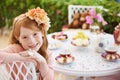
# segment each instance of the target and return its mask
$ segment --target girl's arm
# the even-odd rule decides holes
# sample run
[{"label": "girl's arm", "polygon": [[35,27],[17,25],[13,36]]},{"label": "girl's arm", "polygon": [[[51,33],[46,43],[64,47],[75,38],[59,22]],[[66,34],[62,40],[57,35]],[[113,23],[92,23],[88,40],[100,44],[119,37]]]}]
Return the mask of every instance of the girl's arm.
[{"label": "girl's arm", "polygon": [[0,51],[0,64],[3,63],[10,63],[16,61],[20,61],[24,62],[29,61],[27,62],[32,61],[32,59],[23,57],[21,56],[17,53],[7,53],[3,52],[1,53]]},{"label": "girl's arm", "polygon": [[20,45],[14,44],[10,45],[9,46],[5,48],[0,50],[0,64],[3,63],[7,63],[15,61],[28,61],[30,60],[26,58],[21,56],[21,55],[18,54],[22,51],[23,51],[23,50]]},{"label": "girl's arm", "polygon": [[[17,46],[15,45],[10,45],[5,48],[0,50],[0,65],[2,63],[6,63],[14,61],[15,59],[16,58],[21,57],[17,54],[13,54],[18,52],[16,52],[17,48],[16,50]],[[16,46],[16,47],[15,48],[15,46]]]},{"label": "girl's arm", "polygon": [[46,61],[42,61],[40,65],[40,69],[39,69],[42,77],[43,79],[44,80],[54,80],[54,71],[52,67],[52,65],[53,59],[51,54],[50,53],[48,60],[48,64]]},{"label": "girl's arm", "polygon": [[14,61],[18,61],[19,59],[19,61],[24,59],[25,58],[21,59],[23,58],[18,54],[17,53],[15,54],[3,52],[0,52],[0,64],[3,63],[10,63]]},{"label": "girl's arm", "polygon": [[43,80],[54,80],[54,70],[52,69],[52,65],[53,59],[51,54],[48,55],[48,63],[45,59],[45,58],[38,54],[39,53],[34,52],[34,55],[33,55],[38,63],[38,66],[37,67]]}]

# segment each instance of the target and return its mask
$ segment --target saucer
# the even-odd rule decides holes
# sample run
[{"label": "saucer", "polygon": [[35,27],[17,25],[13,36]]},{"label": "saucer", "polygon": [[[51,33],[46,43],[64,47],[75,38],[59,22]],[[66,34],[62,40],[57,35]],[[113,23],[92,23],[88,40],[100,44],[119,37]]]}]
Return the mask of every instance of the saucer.
[{"label": "saucer", "polygon": [[115,54],[117,52],[118,48],[114,46],[108,46],[105,48],[105,52],[111,54]]},{"label": "saucer", "polygon": [[60,41],[56,40],[49,40],[48,45],[48,49],[52,50],[60,48],[62,45],[62,43]]},{"label": "saucer", "polygon": [[57,49],[61,47],[61,44],[57,43],[59,44],[50,44],[48,45],[48,49],[53,50]]},{"label": "saucer", "polygon": [[69,54],[62,54],[58,55],[55,59],[58,63],[63,64],[68,64],[72,63],[75,59],[76,58]]},{"label": "saucer", "polygon": [[55,39],[62,41],[67,40],[68,37],[67,34],[62,33],[64,32],[60,32],[56,34],[54,34],[53,33],[52,38]]},{"label": "saucer", "polygon": [[86,47],[90,45],[90,41],[88,41],[90,40],[86,41],[79,39],[75,39],[77,40],[72,40],[71,43],[73,46],[80,47]]},{"label": "saucer", "polygon": [[116,60],[120,59],[120,54],[116,53],[113,54],[107,53],[106,52],[101,55],[101,56],[107,60],[109,61],[110,60]]}]

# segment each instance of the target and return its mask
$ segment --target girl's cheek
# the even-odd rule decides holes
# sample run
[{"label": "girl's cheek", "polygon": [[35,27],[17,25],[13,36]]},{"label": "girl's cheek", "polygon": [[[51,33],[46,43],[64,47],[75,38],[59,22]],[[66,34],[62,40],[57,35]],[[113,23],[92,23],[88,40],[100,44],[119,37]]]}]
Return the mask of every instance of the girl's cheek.
[{"label": "girl's cheek", "polygon": [[39,42],[42,43],[43,43],[43,39],[39,39]]},{"label": "girl's cheek", "polygon": [[27,47],[29,45],[27,41],[24,41],[22,44],[22,46]]},{"label": "girl's cheek", "polygon": [[24,40],[23,42],[24,44],[28,44],[29,42],[29,40]]},{"label": "girl's cheek", "polygon": [[36,37],[36,41],[39,42],[41,42],[42,39],[38,37]]}]

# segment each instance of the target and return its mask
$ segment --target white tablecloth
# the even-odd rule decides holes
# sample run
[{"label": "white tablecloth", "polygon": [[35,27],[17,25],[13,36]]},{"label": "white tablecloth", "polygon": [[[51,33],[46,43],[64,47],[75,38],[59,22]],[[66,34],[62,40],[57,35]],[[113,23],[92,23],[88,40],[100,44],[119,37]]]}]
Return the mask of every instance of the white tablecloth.
[{"label": "white tablecloth", "polygon": [[[81,31],[79,30],[71,30],[63,32],[66,33],[68,35],[68,39],[64,41],[61,41],[62,46],[56,49],[50,51],[54,52],[53,53],[54,63],[53,67],[55,71],[62,73],[66,75],[83,76],[88,76],[86,77],[95,76],[102,76],[109,75],[113,74],[119,70],[120,66],[120,60],[112,61],[107,61],[101,57],[101,53],[96,52],[93,44],[94,43],[94,39],[96,35],[87,30],[84,30],[83,32],[90,37],[90,45],[87,47],[81,48],[83,47],[76,47],[71,44],[72,37],[77,34],[78,31]],[[59,55],[61,53],[65,53],[63,52],[70,53],[75,57],[75,61],[70,64],[65,64],[65,65],[57,63],[55,59],[55,57]],[[103,34],[105,35],[107,40],[108,40],[110,44],[114,44],[114,40],[112,35],[108,34]],[[54,34],[49,34],[48,37],[49,43],[51,40],[51,42],[55,40],[52,40],[51,36],[56,33],[52,33]]]}]

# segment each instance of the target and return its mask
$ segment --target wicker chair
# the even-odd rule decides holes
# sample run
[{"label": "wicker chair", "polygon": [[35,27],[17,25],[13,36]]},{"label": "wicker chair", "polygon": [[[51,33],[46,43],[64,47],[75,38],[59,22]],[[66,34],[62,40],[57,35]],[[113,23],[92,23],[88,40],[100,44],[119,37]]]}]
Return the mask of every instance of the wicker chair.
[{"label": "wicker chair", "polygon": [[68,22],[70,25],[71,21],[72,23],[73,17],[74,14],[80,12],[78,13],[87,12],[92,8],[96,8],[103,9],[103,7],[101,6],[88,6],[74,5],[69,5],[68,8]]},{"label": "wicker chair", "polygon": [[29,62],[14,62],[6,64],[1,64],[0,67],[0,80],[37,80],[37,77],[35,67],[33,63]]}]

